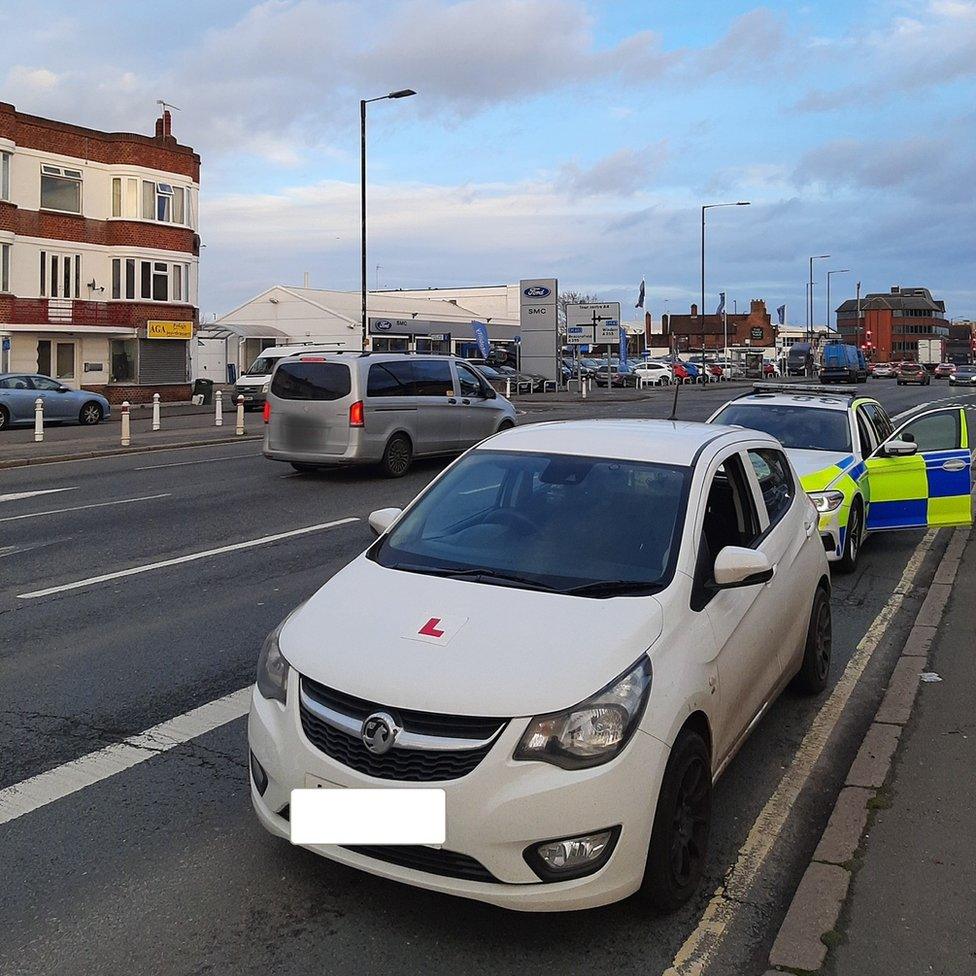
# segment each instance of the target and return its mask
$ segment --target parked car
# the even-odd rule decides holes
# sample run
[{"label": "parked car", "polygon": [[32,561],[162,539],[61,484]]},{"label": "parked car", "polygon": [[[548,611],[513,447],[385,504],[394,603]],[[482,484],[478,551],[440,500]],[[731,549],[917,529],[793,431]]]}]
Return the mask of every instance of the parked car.
[{"label": "parked car", "polygon": [[476,365],[477,369],[490,380],[500,383],[502,390],[506,379],[510,380],[511,389],[515,392],[525,391],[532,392],[541,392],[544,388],[546,379],[543,375],[520,372],[512,366],[497,364],[487,364],[482,361],[466,360],[466,362]]},{"label": "parked car", "polygon": [[[251,800],[260,824],[285,842],[291,838],[292,789],[434,786],[444,791],[448,816],[445,846],[339,846],[343,840],[301,841],[314,853],[375,875],[516,910],[552,911],[596,907],[639,892],[658,910],[673,911],[694,896],[705,871],[712,812],[712,787],[746,736],[789,682],[812,695],[825,690],[831,658],[830,579],[813,511],[779,442],[755,431],[655,420],[582,421],[521,426],[490,438],[449,467],[406,508],[374,511],[368,521],[379,538],[272,631],[261,650],[248,725]],[[333,822],[340,834],[362,826]]]},{"label": "parked car", "polygon": [[956,364],[949,362],[944,362],[934,366],[933,375],[938,379],[951,377],[951,375],[956,371]]},{"label": "parked car", "polygon": [[930,385],[931,377],[927,370],[920,363],[905,362],[900,365],[897,374],[897,385],[904,385],[913,384],[924,385]]},{"label": "parked car", "polygon": [[831,342],[823,347],[819,373],[820,382],[827,384],[832,382],[845,383],[859,383],[866,382],[868,377],[867,365],[863,353],[857,346],[838,342]]},{"label": "parked car", "polygon": [[949,378],[949,386],[963,385],[972,386],[976,385],[976,365],[957,365],[954,371]]},{"label": "parked car", "polygon": [[674,380],[671,369],[667,364],[659,362],[645,361],[634,366],[634,374],[646,384],[661,385],[671,384]]},{"label": "parked car", "polygon": [[43,415],[45,424],[77,423],[83,425],[95,425],[110,416],[111,410],[108,400],[104,396],[89,391],[72,389],[54,378],[40,374],[4,373],[0,375],[0,431],[12,427],[33,425],[35,418],[35,402],[39,397],[43,402]]},{"label": "parked car", "polygon": [[295,469],[304,472],[327,466],[376,463],[389,478],[406,475],[414,457],[457,454],[497,431],[516,425],[516,411],[511,403],[496,392],[476,368],[447,355],[350,354],[307,354],[278,362],[264,407],[266,427],[263,450],[265,458],[291,463]]},{"label": "parked car", "polygon": [[677,383],[682,384],[694,381],[693,377],[683,362],[676,362],[671,365],[672,375]]},{"label": "parked car", "polygon": [[892,378],[896,376],[897,370],[895,364],[886,362],[875,364],[872,371],[873,378]]}]

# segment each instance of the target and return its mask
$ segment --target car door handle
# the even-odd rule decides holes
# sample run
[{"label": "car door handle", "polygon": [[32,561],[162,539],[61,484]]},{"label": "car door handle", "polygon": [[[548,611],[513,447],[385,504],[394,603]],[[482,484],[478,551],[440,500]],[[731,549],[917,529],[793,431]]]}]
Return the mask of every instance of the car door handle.
[{"label": "car door handle", "polygon": [[471,401],[470,399],[464,398],[463,398],[461,402],[466,405],[470,405]]},{"label": "car door handle", "polygon": [[815,520],[810,522],[804,522],[804,528],[807,538],[811,537],[815,529],[817,523]]},{"label": "car door handle", "polygon": [[448,398],[448,403],[456,405],[458,402],[456,398],[450,397],[452,398]]},{"label": "car door handle", "polygon": [[962,470],[967,466],[965,461],[961,458],[947,459],[942,465],[942,469],[949,472]]}]

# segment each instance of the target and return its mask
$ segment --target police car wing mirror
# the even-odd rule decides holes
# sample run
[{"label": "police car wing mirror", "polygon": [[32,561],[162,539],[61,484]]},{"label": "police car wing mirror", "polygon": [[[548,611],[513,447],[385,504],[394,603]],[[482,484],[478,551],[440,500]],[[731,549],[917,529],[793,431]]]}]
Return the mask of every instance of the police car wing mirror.
[{"label": "police car wing mirror", "polygon": [[369,526],[372,531],[377,537],[385,533],[402,513],[402,509],[398,508],[386,508],[372,512],[368,517]]},{"label": "police car wing mirror", "polygon": [[765,553],[757,550],[735,546],[725,546],[718,554],[714,562],[712,589],[728,589],[756,585],[768,582],[773,576],[775,570]]},{"label": "police car wing mirror", "polygon": [[893,438],[885,442],[882,446],[882,452],[885,457],[907,457],[915,455],[918,450],[918,445],[914,440],[910,440],[906,438]]}]

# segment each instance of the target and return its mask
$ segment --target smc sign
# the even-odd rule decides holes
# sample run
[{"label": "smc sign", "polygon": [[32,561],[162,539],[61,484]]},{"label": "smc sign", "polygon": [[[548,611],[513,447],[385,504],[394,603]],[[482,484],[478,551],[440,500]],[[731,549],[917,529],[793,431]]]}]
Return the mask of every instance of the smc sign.
[{"label": "smc sign", "polygon": [[551,294],[551,289],[544,286],[533,286],[524,289],[524,296],[532,298],[545,298]]}]

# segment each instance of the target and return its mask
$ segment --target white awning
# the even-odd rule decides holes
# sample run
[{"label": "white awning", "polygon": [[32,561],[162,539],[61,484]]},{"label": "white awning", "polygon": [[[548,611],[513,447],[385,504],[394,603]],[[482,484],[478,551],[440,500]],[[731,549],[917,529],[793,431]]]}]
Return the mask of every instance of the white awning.
[{"label": "white awning", "polygon": [[42,324],[6,324],[0,325],[0,334],[24,333],[71,334],[81,337],[88,335],[113,335],[131,337],[137,337],[138,329],[125,327],[97,326],[55,325],[44,323]]}]

